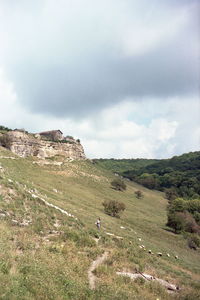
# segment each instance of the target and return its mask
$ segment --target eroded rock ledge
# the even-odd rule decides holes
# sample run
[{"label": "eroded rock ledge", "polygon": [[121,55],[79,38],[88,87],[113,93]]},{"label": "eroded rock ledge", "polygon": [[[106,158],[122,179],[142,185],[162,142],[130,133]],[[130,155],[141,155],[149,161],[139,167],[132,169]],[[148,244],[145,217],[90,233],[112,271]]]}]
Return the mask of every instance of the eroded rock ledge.
[{"label": "eroded rock ledge", "polygon": [[39,158],[45,158],[52,157],[56,155],[62,155],[67,158],[74,159],[86,159],[83,147],[80,142],[80,140],[75,140],[72,136],[63,137],[62,132],[59,130],[48,131],[45,136],[45,132],[41,133],[33,134],[27,133],[26,131],[18,130],[13,130],[5,133],[1,136],[0,145],[8,149],[14,153],[21,157],[35,156]]}]

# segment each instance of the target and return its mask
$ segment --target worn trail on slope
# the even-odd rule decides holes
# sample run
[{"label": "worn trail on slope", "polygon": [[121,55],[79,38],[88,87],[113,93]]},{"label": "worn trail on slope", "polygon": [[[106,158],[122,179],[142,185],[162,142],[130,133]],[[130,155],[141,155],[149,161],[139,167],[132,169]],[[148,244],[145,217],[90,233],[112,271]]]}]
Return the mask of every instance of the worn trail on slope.
[{"label": "worn trail on slope", "polygon": [[35,194],[30,191],[28,191],[31,195],[32,197],[36,199],[38,198],[40,200],[46,204],[44,205],[46,205],[55,209],[61,212],[61,213],[73,218],[76,220],[78,220],[77,217],[76,218],[73,214],[69,213],[63,209],[62,209],[59,207],[48,202],[48,201],[41,197]]},{"label": "worn trail on slope", "polygon": [[102,256],[97,257],[97,259],[93,261],[88,271],[88,273],[89,285],[90,289],[94,290],[96,286],[95,281],[96,283],[96,277],[93,272],[96,268],[104,262],[108,256],[108,251],[105,251]]},{"label": "worn trail on slope", "polygon": [[10,156],[12,157],[6,156],[0,156],[1,159],[19,159],[18,157],[14,157]]}]

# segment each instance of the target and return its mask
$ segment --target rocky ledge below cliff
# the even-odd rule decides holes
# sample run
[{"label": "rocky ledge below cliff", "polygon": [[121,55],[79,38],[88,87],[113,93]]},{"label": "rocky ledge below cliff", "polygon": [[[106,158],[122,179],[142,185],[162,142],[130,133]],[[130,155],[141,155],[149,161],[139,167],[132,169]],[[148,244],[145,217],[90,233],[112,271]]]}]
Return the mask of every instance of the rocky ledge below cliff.
[{"label": "rocky ledge below cliff", "polygon": [[86,159],[84,152],[83,146],[81,145],[79,140],[76,140],[72,138],[69,140],[66,137],[62,140],[60,139],[56,141],[47,140],[43,138],[40,134],[31,134],[24,131],[16,130],[12,130],[14,131],[9,131],[1,135],[0,140],[0,145],[8,149],[14,153],[21,157],[35,156],[39,158],[45,158],[52,157],[56,155],[62,155],[70,159]]}]

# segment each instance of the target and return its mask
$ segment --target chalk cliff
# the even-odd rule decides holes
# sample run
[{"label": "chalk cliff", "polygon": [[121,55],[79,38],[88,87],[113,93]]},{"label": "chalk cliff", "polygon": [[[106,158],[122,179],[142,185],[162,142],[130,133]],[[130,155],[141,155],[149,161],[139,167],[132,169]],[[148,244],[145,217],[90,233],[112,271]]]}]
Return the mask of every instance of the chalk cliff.
[{"label": "chalk cliff", "polygon": [[[1,135],[0,145],[10,150],[21,157],[34,156],[41,158],[45,158],[52,157],[56,155],[62,155],[70,159],[86,159],[84,152],[83,146],[81,144],[79,140],[76,140],[72,137],[68,137],[56,140],[48,140],[48,138],[42,134],[30,134],[25,131],[17,130],[9,131]],[[54,133],[57,131],[51,131]]]}]

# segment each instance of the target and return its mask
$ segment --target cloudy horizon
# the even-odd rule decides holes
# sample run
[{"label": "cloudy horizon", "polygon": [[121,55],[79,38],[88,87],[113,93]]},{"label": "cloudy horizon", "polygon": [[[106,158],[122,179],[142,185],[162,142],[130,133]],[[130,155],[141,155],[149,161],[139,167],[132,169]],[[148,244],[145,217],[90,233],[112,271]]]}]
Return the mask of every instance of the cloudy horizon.
[{"label": "cloudy horizon", "polygon": [[80,138],[88,158],[167,158],[187,152],[200,150],[200,93],[199,89],[200,69],[200,37],[199,14],[200,4],[198,0],[170,0],[166,1],[128,0],[93,1],[89,0],[51,0],[21,1],[0,0],[0,99],[1,103],[0,124],[12,128],[24,128],[31,132],[40,132],[46,130],[59,129],[66,135],[71,135]]}]

